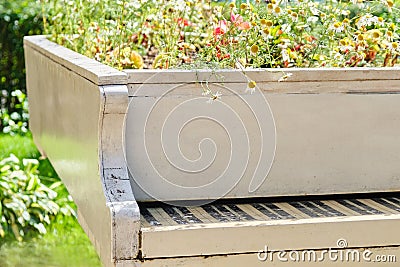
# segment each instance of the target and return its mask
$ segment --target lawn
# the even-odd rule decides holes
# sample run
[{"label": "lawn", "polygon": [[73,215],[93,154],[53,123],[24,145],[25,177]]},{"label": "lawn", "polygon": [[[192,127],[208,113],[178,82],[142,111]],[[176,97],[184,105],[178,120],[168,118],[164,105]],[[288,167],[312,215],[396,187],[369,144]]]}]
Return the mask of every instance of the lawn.
[{"label": "lawn", "polygon": [[[23,267],[27,266],[34,267],[91,267],[102,266],[92,245],[75,218],[69,217],[59,216],[53,220],[51,225],[47,227],[47,234],[43,235],[31,234],[25,241],[21,242],[9,239],[0,239],[0,267]],[[40,158],[40,154],[33,142],[31,136],[18,136],[0,135],[0,159],[7,157],[12,153],[19,158]],[[57,176],[50,163],[47,159],[41,159],[39,168],[41,176],[45,176],[50,180],[58,179]]]}]

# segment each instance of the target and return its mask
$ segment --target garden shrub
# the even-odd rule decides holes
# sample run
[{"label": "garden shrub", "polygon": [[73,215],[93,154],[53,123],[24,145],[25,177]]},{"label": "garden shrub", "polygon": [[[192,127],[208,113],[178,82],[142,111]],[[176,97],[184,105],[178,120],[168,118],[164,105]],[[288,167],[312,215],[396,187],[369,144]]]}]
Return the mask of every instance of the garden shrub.
[{"label": "garden shrub", "polygon": [[42,20],[40,15],[41,9],[40,1],[30,0],[0,0],[0,94],[1,101],[0,104],[0,130],[12,134],[18,133],[24,135],[27,131],[27,125],[28,119],[26,95],[25,74],[23,42],[23,36],[28,35],[42,34]]},{"label": "garden shrub", "polygon": [[9,157],[0,161],[0,239],[9,236],[13,237],[21,241],[28,233],[37,232],[42,234],[46,233],[46,225],[50,224],[51,220],[59,214],[67,216],[74,215],[73,203],[71,197],[67,194],[63,184],[57,179],[50,179],[47,183],[43,182],[45,177],[41,177],[38,172],[39,162],[37,159],[19,159],[12,153]]}]

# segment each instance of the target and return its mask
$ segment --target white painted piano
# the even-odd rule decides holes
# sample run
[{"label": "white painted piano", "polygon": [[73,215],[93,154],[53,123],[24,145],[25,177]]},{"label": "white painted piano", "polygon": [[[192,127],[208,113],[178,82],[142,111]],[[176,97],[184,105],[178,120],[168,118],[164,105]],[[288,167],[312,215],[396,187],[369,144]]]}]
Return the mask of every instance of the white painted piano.
[{"label": "white painted piano", "polygon": [[[205,71],[165,70],[159,71],[131,70],[119,71],[87,58],[49,41],[43,36],[25,37],[25,53],[30,114],[30,126],[35,142],[43,154],[47,155],[78,205],[78,219],[95,246],[105,266],[131,267],[202,266],[289,266],[294,261],[299,266],[365,266],[369,259],[371,266],[380,266],[400,259],[400,70],[396,68],[368,69],[325,69],[251,70],[244,74],[237,70]],[[223,98],[210,104],[202,94],[208,87],[214,92],[220,91]],[[249,79],[257,82],[257,90],[252,94],[244,90]],[[284,82],[276,82],[287,73],[293,74]]]}]

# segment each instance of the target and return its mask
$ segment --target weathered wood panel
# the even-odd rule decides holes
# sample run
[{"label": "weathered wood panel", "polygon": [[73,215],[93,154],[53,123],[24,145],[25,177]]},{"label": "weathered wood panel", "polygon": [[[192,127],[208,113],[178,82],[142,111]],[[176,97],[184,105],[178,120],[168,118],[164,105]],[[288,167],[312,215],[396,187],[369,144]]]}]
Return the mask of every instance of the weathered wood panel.
[{"label": "weathered wood panel", "polygon": [[[194,190],[189,193],[178,186],[170,185],[195,186],[216,180],[228,167],[233,169],[230,179],[240,181],[232,190],[226,190],[225,198],[254,197],[369,192],[398,191],[400,187],[400,110],[398,106],[400,94],[270,94],[265,91],[264,96],[271,108],[273,120],[263,120],[269,116],[268,111],[260,109],[261,93],[235,95],[230,92],[222,96],[221,101],[210,104],[206,102],[207,98],[196,94],[184,95],[174,89],[162,97],[146,96],[147,89],[131,99],[130,109],[127,118],[126,144],[128,165],[132,175],[145,189],[157,183],[159,189],[156,193],[158,198],[172,200],[221,197],[211,190],[204,191],[202,196]],[[276,127],[276,149],[270,173],[264,171],[265,181],[255,192],[249,192],[249,185],[256,169],[267,170],[270,162],[263,160],[259,162],[261,151],[273,153],[274,145],[268,135],[273,133],[272,127]],[[185,159],[175,155],[171,146],[175,146],[186,157],[187,161],[205,158],[192,168],[198,170],[206,166],[203,171],[188,172],[175,166],[185,166]],[[133,189],[138,200],[152,200],[138,186]],[[216,146],[205,144],[204,138],[211,138]],[[240,163],[229,164],[236,158]],[[234,143],[235,137],[242,141]],[[268,126],[263,130],[259,125]],[[195,105],[189,102],[199,102]]]}]

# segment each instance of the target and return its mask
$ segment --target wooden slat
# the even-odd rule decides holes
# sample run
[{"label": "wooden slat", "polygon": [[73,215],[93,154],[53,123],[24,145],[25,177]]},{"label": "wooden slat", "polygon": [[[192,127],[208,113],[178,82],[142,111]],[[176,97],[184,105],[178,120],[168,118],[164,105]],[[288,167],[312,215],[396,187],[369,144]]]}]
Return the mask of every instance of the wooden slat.
[{"label": "wooden slat", "polygon": [[262,220],[265,219],[265,215],[261,212],[259,211],[251,205],[245,204],[243,205],[236,205],[240,208],[253,217],[258,220]]},{"label": "wooden slat", "polygon": [[142,214],[141,216],[141,227],[149,227],[153,226],[146,220]]},{"label": "wooden slat", "polygon": [[287,203],[275,203],[276,207],[277,206],[288,213],[293,216],[297,219],[303,219],[310,218],[310,216],[292,206]]},{"label": "wooden slat", "polygon": [[321,201],[326,205],[331,206],[332,208],[349,216],[359,216],[360,214],[334,201]]},{"label": "wooden slat", "polygon": [[373,208],[384,212],[388,214],[395,214],[399,212],[397,211],[392,209],[379,203],[374,201],[370,199],[359,199],[357,200]]},{"label": "wooden slat", "polygon": [[215,222],[215,219],[206,212],[201,212],[200,208],[189,208],[191,207],[187,208],[197,217],[205,223],[211,223]]},{"label": "wooden slat", "polygon": [[148,210],[152,215],[155,219],[163,225],[178,225],[174,220],[170,218],[167,213],[160,208],[153,208]]}]

